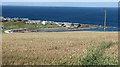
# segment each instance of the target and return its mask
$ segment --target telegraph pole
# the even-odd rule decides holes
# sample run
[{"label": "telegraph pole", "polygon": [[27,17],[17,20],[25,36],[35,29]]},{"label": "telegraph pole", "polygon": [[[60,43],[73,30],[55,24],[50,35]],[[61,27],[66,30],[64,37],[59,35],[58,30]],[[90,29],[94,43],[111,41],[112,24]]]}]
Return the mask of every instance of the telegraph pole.
[{"label": "telegraph pole", "polygon": [[105,11],[104,22],[104,31],[106,31],[106,9],[103,11]]}]

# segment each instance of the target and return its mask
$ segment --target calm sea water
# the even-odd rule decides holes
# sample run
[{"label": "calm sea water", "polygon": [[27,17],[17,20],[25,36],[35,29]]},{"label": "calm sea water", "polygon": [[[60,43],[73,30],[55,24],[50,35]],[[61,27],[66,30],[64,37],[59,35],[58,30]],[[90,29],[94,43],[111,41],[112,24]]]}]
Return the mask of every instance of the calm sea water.
[{"label": "calm sea water", "polygon": [[[103,25],[104,21],[104,8],[100,7],[47,7],[31,6],[3,6],[2,9],[3,13],[1,14],[5,17],[17,17],[28,18],[34,20],[43,20],[54,21],[63,22],[82,23],[88,24]],[[107,26],[111,26],[116,27],[118,26],[118,9],[116,8],[106,8],[107,12]]]}]

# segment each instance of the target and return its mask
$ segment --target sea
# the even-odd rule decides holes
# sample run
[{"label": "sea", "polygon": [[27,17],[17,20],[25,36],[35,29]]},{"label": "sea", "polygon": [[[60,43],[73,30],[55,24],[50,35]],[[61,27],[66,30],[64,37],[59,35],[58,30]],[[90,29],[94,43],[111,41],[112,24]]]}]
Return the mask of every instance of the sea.
[{"label": "sea", "polygon": [[[8,17],[12,18],[16,17],[21,18],[28,18],[32,20],[44,20],[49,21],[64,22],[79,23],[84,24],[88,24],[99,25],[103,26],[104,24],[104,11],[106,8],[107,14],[107,24],[105,25],[110,26],[111,26],[113,27],[105,30],[110,31],[117,31],[118,29],[118,8],[116,7],[52,7],[36,6],[2,6],[2,16],[4,17]],[[88,29],[90,30],[94,30],[92,31],[96,30],[99,31],[103,31],[102,27],[101,29],[95,28],[97,29]]]}]

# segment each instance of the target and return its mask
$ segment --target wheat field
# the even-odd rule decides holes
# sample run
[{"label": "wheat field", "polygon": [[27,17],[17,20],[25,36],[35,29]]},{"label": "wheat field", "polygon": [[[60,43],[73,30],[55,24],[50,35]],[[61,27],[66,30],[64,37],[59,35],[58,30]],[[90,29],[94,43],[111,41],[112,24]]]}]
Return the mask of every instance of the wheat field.
[{"label": "wheat field", "polygon": [[[88,64],[88,62],[84,61],[86,58],[88,59],[90,57],[88,53],[90,51],[87,49],[92,48],[90,49],[98,48],[97,46],[101,44],[103,42],[112,42],[112,45],[107,44],[111,47],[105,47],[103,51],[104,51],[103,56],[109,57],[110,62],[106,60],[105,63],[102,62],[102,63],[99,62],[98,64],[108,64],[110,63],[114,65],[118,63],[117,59],[118,53],[118,33],[116,32],[39,32],[35,33],[17,33],[7,34],[3,33],[2,38],[2,61],[3,65],[72,65]],[[80,60],[81,58],[85,58],[84,59],[84,60]],[[105,43],[102,47],[104,47]],[[102,49],[104,48],[99,48]],[[92,62],[93,63],[94,59]]]}]

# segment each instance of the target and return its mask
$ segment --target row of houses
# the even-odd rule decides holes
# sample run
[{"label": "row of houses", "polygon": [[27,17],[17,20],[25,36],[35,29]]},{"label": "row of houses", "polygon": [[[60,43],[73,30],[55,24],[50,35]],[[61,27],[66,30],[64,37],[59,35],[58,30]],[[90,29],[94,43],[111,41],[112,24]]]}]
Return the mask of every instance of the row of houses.
[{"label": "row of houses", "polygon": [[9,21],[16,21],[20,20],[27,21],[30,19],[26,18],[8,18],[0,17],[0,22]]},{"label": "row of houses", "polygon": [[79,26],[80,24],[79,23],[75,23],[63,22],[52,22],[58,25],[59,26],[61,26],[69,28],[74,28]]},{"label": "row of houses", "polygon": [[47,25],[45,24],[50,23],[50,21],[46,21],[34,20],[29,20],[24,23],[29,24],[40,24]]},{"label": "row of houses", "polygon": [[0,17],[0,22],[9,21],[19,21],[20,20],[25,21],[26,24],[41,24],[46,25],[46,24],[51,22],[52,21],[47,21],[35,20],[31,20],[27,18],[8,18]]},{"label": "row of houses", "polygon": [[58,22],[50,21],[46,21],[34,20],[29,20],[24,23],[29,24],[41,24],[45,25],[49,23],[55,24],[59,26],[68,27],[78,27],[79,23],[75,23],[63,22]]}]

